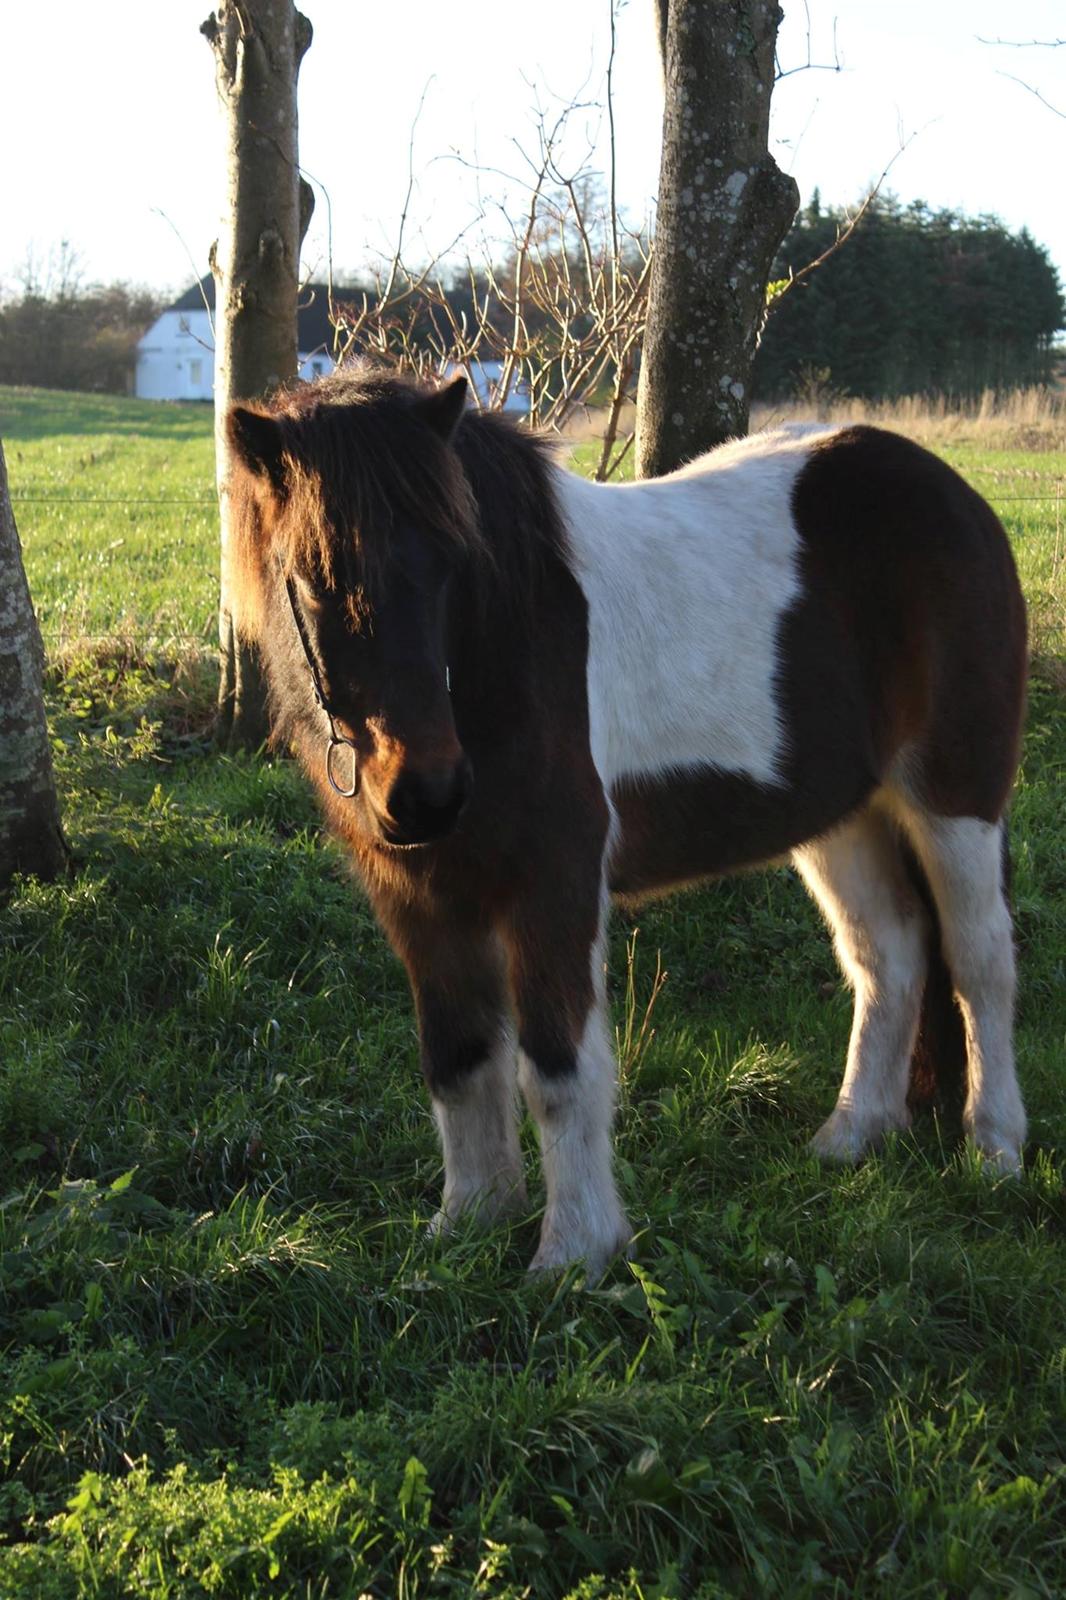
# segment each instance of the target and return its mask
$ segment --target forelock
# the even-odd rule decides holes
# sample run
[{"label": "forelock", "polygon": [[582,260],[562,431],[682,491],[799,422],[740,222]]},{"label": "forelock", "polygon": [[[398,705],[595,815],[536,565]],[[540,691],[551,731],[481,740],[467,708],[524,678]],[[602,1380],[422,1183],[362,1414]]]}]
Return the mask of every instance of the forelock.
[{"label": "forelock", "polygon": [[426,390],[374,369],[342,370],[332,378],[285,392],[271,406],[284,428],[288,493],[275,536],[275,550],[285,571],[304,570],[331,587],[374,592],[387,562],[392,533],[398,520],[406,520],[462,555],[481,547],[475,503],[457,456],[418,418],[413,406]]}]

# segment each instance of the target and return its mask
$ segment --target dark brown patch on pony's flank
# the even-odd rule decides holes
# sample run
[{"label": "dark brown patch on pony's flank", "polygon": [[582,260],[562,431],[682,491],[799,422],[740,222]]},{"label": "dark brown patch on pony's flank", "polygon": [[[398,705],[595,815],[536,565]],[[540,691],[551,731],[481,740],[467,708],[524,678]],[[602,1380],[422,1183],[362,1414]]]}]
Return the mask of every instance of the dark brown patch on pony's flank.
[{"label": "dark brown patch on pony's flank", "polygon": [[915,741],[916,777],[924,800],[939,814],[997,820],[1006,806],[1018,761],[1025,702],[1026,614],[1008,541],[999,520],[986,502],[940,459],[904,437],[858,425],[816,444],[794,488],[794,512],[804,543],[805,577],[829,598],[857,646],[863,691],[875,714],[870,733],[881,762],[909,741]]}]

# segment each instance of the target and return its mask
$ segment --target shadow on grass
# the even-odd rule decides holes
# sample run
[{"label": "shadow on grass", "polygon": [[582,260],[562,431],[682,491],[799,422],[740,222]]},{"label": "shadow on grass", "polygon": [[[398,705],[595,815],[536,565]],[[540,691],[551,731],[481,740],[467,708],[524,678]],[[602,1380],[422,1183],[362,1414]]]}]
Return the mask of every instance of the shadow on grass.
[{"label": "shadow on grass", "polygon": [[210,436],[213,424],[213,409],[209,404],[133,400],[124,396],[96,395],[10,386],[0,388],[0,437],[11,445],[41,441],[60,436],[93,436],[102,434],[181,441]]}]

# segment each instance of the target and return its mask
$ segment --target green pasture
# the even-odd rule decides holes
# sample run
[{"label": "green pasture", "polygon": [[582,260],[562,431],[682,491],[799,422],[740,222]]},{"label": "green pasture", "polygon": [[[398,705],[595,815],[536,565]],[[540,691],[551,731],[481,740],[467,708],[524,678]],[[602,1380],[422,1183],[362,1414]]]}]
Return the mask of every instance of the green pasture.
[{"label": "green pasture", "polygon": [[[222,760],[209,746],[217,553],[208,411],[11,389],[0,393],[0,425],[30,580],[46,635],[53,740],[77,874],[61,886],[22,885],[0,917],[0,1598],[490,1596],[497,1600],[720,1600],[729,1596],[1056,1597],[1066,1593],[1066,859],[1062,455],[954,446],[950,458],[996,504],[1012,536],[1032,606],[1039,652],[1013,827],[1020,974],[1019,1059],[1032,1130],[1024,1177],[996,1182],[958,1145],[956,1128],[928,1120],[854,1171],[823,1170],[804,1145],[834,1101],[851,1009],[816,914],[790,872],[755,874],[665,902],[615,926],[610,963],[623,1070],[617,1164],[639,1249],[600,1283],[526,1281],[538,1218],[438,1246],[424,1237],[442,1177],[404,981],[288,760]],[[643,1028],[659,962],[668,978]]]},{"label": "green pasture", "polygon": [[217,631],[217,563],[211,559],[217,536],[211,408],[33,390],[0,389],[0,428],[36,607],[49,643],[125,638],[147,646],[188,637],[208,644]]}]

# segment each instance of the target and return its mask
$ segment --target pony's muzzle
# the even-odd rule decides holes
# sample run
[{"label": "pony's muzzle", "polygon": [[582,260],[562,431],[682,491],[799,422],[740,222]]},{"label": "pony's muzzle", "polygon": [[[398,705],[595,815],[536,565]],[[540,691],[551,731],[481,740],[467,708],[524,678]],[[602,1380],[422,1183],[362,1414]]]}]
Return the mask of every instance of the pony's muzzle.
[{"label": "pony's muzzle", "polygon": [[453,765],[421,769],[409,768],[402,771],[389,790],[386,803],[387,813],[380,821],[383,833],[390,843],[406,845],[428,843],[444,837],[453,830],[469,798],[473,784],[473,771],[468,758],[464,755]]}]

